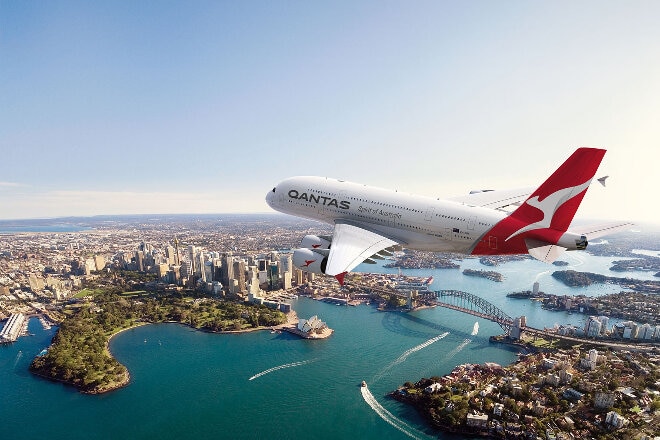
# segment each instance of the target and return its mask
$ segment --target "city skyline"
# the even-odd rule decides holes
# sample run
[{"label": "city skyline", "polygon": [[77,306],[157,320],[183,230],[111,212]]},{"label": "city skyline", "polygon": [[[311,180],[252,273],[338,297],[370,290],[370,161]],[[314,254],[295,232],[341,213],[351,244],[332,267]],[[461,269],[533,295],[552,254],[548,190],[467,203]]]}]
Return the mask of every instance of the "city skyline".
[{"label": "city skyline", "polygon": [[0,69],[0,146],[4,156],[0,168],[0,219],[159,213],[268,213],[264,196],[277,182],[292,175],[320,175],[434,197],[448,197],[472,190],[538,186],[577,146],[590,146],[608,149],[597,176],[609,175],[606,188],[593,184],[576,218],[657,222],[654,211],[660,116],[660,31],[655,22],[660,6],[653,2],[613,2],[478,3],[428,2],[251,3],[211,2],[140,4],[120,2],[104,5],[59,0],[48,4],[0,2]]}]

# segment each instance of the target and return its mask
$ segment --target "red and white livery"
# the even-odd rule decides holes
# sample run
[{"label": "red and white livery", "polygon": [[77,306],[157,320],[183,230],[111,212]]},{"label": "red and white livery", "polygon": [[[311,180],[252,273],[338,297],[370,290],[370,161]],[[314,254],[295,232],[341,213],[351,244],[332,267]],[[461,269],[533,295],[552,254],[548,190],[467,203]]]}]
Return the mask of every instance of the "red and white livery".
[{"label": "red and white livery", "polygon": [[579,148],[536,190],[474,191],[467,195],[443,200],[384,189],[328,178],[306,176],[289,178],[280,183],[267,194],[266,201],[274,210],[335,225],[332,237],[305,236],[300,249],[294,250],[293,263],[303,270],[335,276],[343,284],[345,274],[363,262],[370,262],[391,255],[390,251],[399,247],[428,251],[453,252],[474,255],[529,254],[542,261],[552,262],[566,250],[582,250],[587,247],[588,241],[630,226],[627,222],[569,229],[574,216],[591,183],[605,152],[603,149]]}]

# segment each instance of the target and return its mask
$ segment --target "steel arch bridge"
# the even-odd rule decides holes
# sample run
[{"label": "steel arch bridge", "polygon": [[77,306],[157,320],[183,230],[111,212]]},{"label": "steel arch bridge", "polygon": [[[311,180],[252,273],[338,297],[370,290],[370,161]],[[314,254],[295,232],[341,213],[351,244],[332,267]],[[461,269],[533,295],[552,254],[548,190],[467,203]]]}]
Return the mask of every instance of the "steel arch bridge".
[{"label": "steel arch bridge", "polygon": [[479,297],[466,292],[454,290],[441,290],[432,292],[434,296],[437,305],[486,319],[497,323],[508,335],[513,323],[513,319],[500,309],[491,303]]}]

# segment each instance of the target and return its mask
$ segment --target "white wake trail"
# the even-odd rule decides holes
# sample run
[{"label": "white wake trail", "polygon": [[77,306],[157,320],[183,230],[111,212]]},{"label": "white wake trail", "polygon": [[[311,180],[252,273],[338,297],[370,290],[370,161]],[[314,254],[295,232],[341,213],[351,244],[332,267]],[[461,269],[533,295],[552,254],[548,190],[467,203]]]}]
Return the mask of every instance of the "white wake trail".
[{"label": "white wake trail", "polygon": [[446,355],[445,359],[450,359],[452,358],[466,346],[471,342],[472,342],[472,339],[468,338],[465,339],[465,340],[454,349]]},{"label": "white wake trail", "polygon": [[534,280],[534,282],[538,282],[541,277],[546,275],[550,273],[549,269],[548,271],[544,271],[537,274]]},{"label": "white wake trail", "polygon": [[403,353],[394,361],[388,365],[375,376],[373,380],[374,382],[378,380],[389,370],[395,366],[405,361],[411,354],[423,349],[443,338],[447,336],[450,332],[445,332],[426,341],[418,345],[407,350]]},{"label": "white wake trail", "polygon": [[13,367],[15,369],[18,363],[22,357],[23,353],[20,349],[15,360]]},{"label": "white wake trail", "polygon": [[473,327],[473,330],[471,334],[473,336],[477,335],[479,330],[479,323],[477,322],[476,321]]},{"label": "white wake trail", "polygon": [[449,332],[445,332],[422,343],[412,348],[407,350],[389,366],[391,367],[398,364],[406,360],[409,355],[422,349],[427,347],[432,344],[445,337],[449,334]]},{"label": "white wake trail", "polygon": [[365,401],[381,418],[383,420],[401,432],[414,439],[420,440],[423,438],[416,435],[415,436],[416,430],[408,425],[403,421],[397,418],[380,404],[366,386],[361,388],[362,397]]},{"label": "white wake trail", "polygon": [[305,360],[307,361],[302,361],[290,363],[285,364],[270,368],[259,373],[253,376],[248,379],[250,381],[257,378],[270,373],[281,369],[294,367],[304,365],[314,361],[312,360]]}]

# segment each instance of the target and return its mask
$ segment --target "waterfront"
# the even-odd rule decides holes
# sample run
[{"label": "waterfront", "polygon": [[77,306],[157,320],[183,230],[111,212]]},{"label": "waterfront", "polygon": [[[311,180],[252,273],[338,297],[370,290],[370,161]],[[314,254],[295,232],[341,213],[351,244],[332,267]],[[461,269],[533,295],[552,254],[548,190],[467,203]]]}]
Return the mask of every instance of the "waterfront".
[{"label": "waterfront", "polygon": [[[488,343],[488,337],[501,331],[496,324],[442,308],[420,310],[411,314],[377,312],[372,306],[344,307],[303,298],[293,302],[299,317],[317,315],[336,331],[331,338],[320,341],[306,341],[291,335],[266,331],[234,335],[209,334],[173,324],[148,325],[124,332],[111,340],[110,350],[130,371],[132,379],[130,386],[102,396],[82,395],[72,388],[35,377],[26,370],[33,357],[46,347],[55,329],[44,330],[36,319],[30,320],[29,330],[34,336],[20,338],[14,345],[0,348],[0,370],[4,432],[35,438],[47,431],[50,438],[234,438],[295,438],[313,433],[317,438],[426,438],[425,425],[411,408],[383,396],[404,382],[447,373],[456,365],[468,362],[508,364],[516,359],[516,353]],[[463,276],[459,270],[403,271],[407,274],[432,274],[435,278],[433,289],[460,289],[482,296],[512,315],[526,314],[535,326],[557,323],[581,324],[585,316],[545,311],[535,302],[506,298],[506,292],[529,287],[538,277],[543,290],[598,295],[620,290],[616,285],[567,288],[549,277],[555,267],[527,260],[495,267],[507,277],[503,283]],[[606,273],[610,259],[580,254],[581,264],[595,272]],[[481,268],[477,259],[461,261],[461,268]],[[368,383],[369,394],[358,386],[363,379]],[[479,332],[474,336],[475,322],[479,322]]]}]

